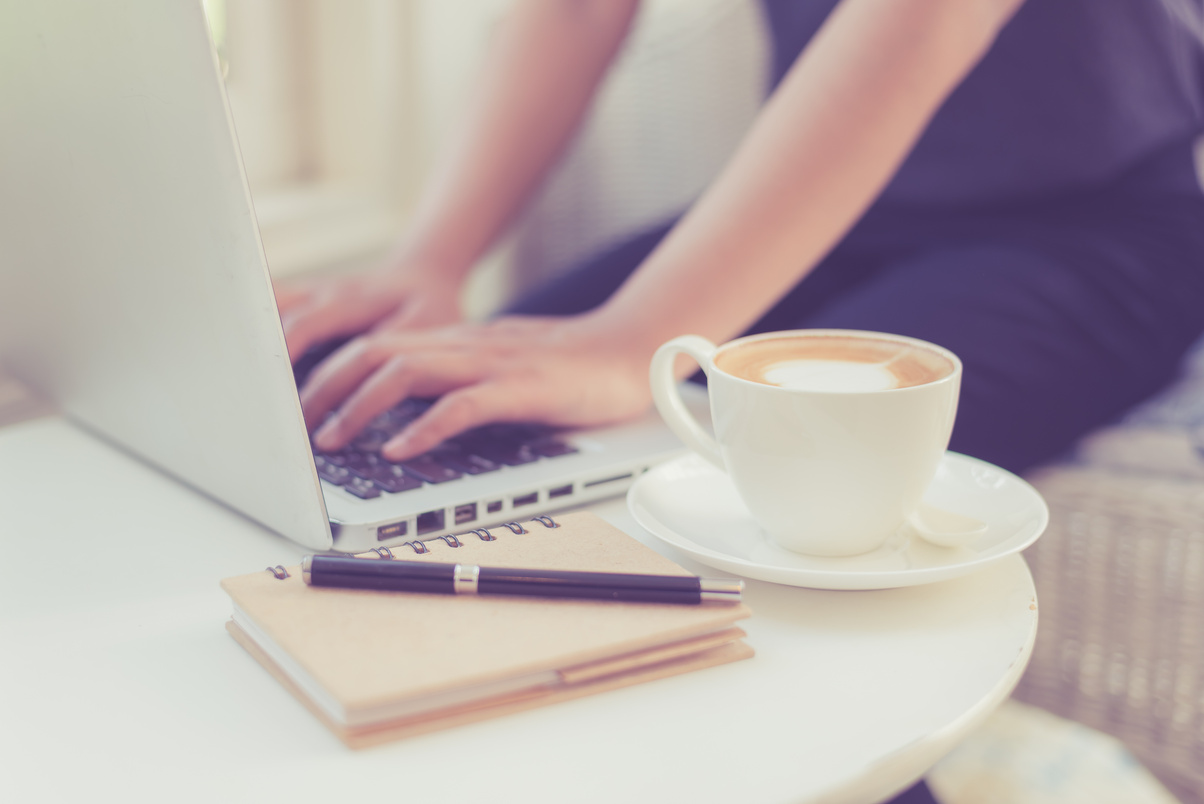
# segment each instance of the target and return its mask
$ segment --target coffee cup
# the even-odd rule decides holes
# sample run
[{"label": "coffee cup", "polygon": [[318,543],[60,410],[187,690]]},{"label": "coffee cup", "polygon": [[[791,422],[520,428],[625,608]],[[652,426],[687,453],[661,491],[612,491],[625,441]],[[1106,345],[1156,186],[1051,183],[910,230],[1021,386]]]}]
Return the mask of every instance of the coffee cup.
[{"label": "coffee cup", "polygon": [[[686,335],[667,342],[655,353],[650,369],[652,394],[662,418],[687,446],[728,475],[755,520],[773,541],[790,551],[819,556],[858,555],[881,547],[917,509],[948,445],[956,413],[962,368],[953,352],[921,340],[889,334],[849,330],[798,330],[751,335],[717,346],[700,336]],[[677,387],[673,364],[680,353],[697,361],[707,378],[714,437],[688,412]]]}]

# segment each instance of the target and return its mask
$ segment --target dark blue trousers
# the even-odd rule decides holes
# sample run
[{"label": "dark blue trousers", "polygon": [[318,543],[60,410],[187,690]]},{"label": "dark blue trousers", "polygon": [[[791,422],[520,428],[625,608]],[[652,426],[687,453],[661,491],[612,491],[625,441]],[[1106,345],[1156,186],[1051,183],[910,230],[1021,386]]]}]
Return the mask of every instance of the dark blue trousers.
[{"label": "dark blue trousers", "polygon": [[[1181,144],[1157,154],[1108,185],[1053,198],[974,208],[874,207],[825,260],[760,319],[750,332],[803,328],[849,328],[899,333],[934,342],[957,352],[964,364],[962,395],[951,448],[1020,472],[1062,454],[1079,436],[1114,419],[1173,380],[1184,352],[1204,329],[1204,201],[1187,144]],[[529,314],[569,314],[591,309],[606,299],[660,242],[674,222],[655,227],[574,268],[516,302],[510,312]],[[733,280],[742,266],[732,265]]]}]

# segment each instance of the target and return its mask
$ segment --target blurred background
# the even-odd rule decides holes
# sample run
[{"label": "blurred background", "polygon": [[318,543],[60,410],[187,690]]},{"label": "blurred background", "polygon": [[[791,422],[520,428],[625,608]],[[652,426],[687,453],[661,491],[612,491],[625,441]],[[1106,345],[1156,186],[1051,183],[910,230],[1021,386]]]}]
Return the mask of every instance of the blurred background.
[{"label": "blurred background", "polygon": [[[494,29],[510,4],[509,0],[203,0],[224,76],[271,271],[278,277],[318,270],[348,270],[378,262],[403,227],[443,138],[457,123]],[[684,208],[730,155],[763,99],[768,53],[757,4],[748,0],[652,0],[643,4],[632,34],[597,99],[593,112],[555,175],[470,287],[468,307],[478,313],[500,302],[520,285]]]},{"label": "blurred background", "polygon": [[[1041,600],[1041,627],[1034,656],[1014,700],[933,772],[931,782],[945,804],[1158,804],[1204,802],[1204,345],[1185,363],[1181,381],[1119,422],[1088,437],[1064,460],[1029,476],[1052,505],[1051,529],[1027,554]],[[275,277],[352,270],[379,264],[404,228],[440,144],[455,127],[495,29],[513,0],[202,0],[227,88],[270,269]],[[520,287],[684,208],[698,195],[735,147],[763,99],[769,53],[757,0],[645,0],[633,32],[567,155],[513,231],[479,267],[465,301],[470,315],[483,316]],[[49,412],[14,384],[0,376],[0,426]]]}]

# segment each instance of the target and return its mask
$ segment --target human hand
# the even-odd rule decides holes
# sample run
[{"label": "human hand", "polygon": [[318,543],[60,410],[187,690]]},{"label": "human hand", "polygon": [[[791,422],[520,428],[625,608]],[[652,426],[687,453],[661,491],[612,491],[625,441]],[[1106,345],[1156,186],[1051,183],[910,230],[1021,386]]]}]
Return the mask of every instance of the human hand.
[{"label": "human hand", "polygon": [[647,373],[652,349],[629,343],[599,325],[588,315],[569,317],[507,317],[483,324],[466,324],[420,332],[378,331],[353,340],[318,366],[300,392],[308,427],[319,427],[313,440],[322,451],[340,450],[379,414],[408,397],[440,397],[427,411],[381,448],[383,457],[396,462],[425,452],[458,433],[491,422],[540,422],[556,426],[590,426],[617,422],[641,414],[651,402]]},{"label": "human hand", "polygon": [[460,277],[410,268],[389,268],[351,276],[322,277],[282,283],[274,288],[289,353],[294,362],[310,348],[325,341],[369,331],[399,331],[445,326],[461,321],[460,298]]}]

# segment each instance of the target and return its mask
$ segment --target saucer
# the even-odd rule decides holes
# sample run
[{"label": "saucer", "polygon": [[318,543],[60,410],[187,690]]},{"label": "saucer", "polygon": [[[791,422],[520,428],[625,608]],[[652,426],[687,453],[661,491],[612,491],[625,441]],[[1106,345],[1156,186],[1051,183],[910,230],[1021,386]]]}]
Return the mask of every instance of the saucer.
[{"label": "saucer", "polygon": [[866,554],[840,558],[808,556],[779,548],[755,523],[727,475],[696,455],[689,454],[656,467],[640,477],[628,492],[628,507],[638,523],[657,538],[702,563],[749,578],[802,587],[839,590],[883,589],[939,582],[967,574],[1030,546],[1048,526],[1048,508],[1039,493],[1024,480],[987,462],[948,451],[923,501],[946,510],[986,522],[987,530],[972,543],[951,549],[927,543],[904,524],[881,548]]}]

